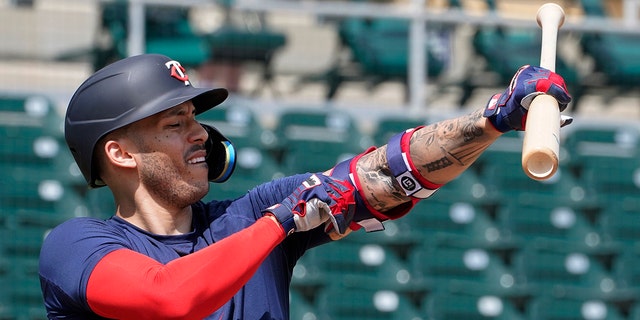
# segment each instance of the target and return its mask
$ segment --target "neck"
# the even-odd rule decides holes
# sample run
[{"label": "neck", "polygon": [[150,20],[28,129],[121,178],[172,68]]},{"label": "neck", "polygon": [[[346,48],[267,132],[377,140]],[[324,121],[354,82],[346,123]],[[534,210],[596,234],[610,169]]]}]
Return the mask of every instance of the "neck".
[{"label": "neck", "polygon": [[163,235],[175,235],[184,234],[192,231],[192,211],[191,206],[180,208],[171,207],[158,202],[152,197],[148,195],[137,195],[132,200],[129,196],[129,201],[116,198],[117,208],[116,215],[128,222],[144,230],[154,234]]}]

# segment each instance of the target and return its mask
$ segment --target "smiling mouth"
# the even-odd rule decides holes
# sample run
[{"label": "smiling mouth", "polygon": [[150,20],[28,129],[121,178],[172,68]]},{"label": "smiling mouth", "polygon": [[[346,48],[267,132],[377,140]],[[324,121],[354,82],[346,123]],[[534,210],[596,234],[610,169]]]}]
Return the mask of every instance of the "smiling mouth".
[{"label": "smiling mouth", "polygon": [[190,164],[195,164],[202,163],[206,161],[205,157],[195,157],[197,158],[189,159],[187,162]]}]

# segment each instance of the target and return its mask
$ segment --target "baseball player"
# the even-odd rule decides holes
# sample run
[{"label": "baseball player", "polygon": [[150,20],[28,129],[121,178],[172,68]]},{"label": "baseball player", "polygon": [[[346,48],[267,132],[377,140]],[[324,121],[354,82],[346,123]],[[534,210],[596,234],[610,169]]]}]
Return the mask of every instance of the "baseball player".
[{"label": "baseball player", "polygon": [[558,99],[562,110],[571,100],[561,77],[548,70],[527,66],[520,69],[505,92],[494,97],[486,107],[470,114],[424,127],[410,129],[391,138],[386,146],[370,149],[321,173],[304,173],[260,184],[238,199],[202,202],[211,182],[223,182],[232,174],[235,158],[233,146],[217,129],[199,124],[195,116],[221,103],[227,96],[227,90],[193,88],[183,67],[178,62],[161,55],[146,54],[123,59],[96,72],[79,87],[70,101],[65,119],[65,138],[90,187],[108,186],[113,194],[118,208],[111,219],[75,218],[56,227],[46,238],[41,251],[40,274],[45,305],[51,319],[289,319],[289,287],[293,266],[306,250],[343,237],[353,230],[364,229],[368,232],[384,229],[384,220],[396,219],[408,213],[416,202],[433,194],[439,187],[458,176],[492,143],[504,132],[523,129],[528,104],[535,95],[546,93]]}]

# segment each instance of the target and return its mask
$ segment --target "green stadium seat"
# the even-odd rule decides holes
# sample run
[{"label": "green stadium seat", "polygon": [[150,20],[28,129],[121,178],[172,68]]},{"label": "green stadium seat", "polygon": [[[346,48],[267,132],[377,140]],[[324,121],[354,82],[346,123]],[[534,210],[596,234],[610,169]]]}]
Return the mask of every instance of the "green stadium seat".
[{"label": "green stadium seat", "polygon": [[634,202],[632,205],[626,205],[629,203],[619,202],[612,202],[599,213],[597,224],[600,228],[605,242],[620,246],[622,250],[634,249],[640,242],[640,228],[640,214],[638,211],[638,204]]},{"label": "green stadium seat", "polygon": [[230,61],[258,61],[268,63],[273,56],[275,51],[283,47],[286,43],[286,36],[282,33],[264,27],[259,30],[249,30],[249,28],[226,24],[207,36],[207,39],[212,49],[212,58],[217,60]]},{"label": "green stadium seat", "polygon": [[[539,65],[540,53],[541,33],[539,29],[531,28],[507,28],[490,26],[478,28],[473,40],[473,46],[477,55],[486,60],[487,70],[496,74],[498,79],[491,85],[507,85],[520,66],[527,65]],[[578,74],[560,55],[556,62],[556,71],[563,76],[572,95],[574,105],[579,100],[581,93]],[[461,100],[463,105],[471,95],[472,90],[478,87],[488,85],[484,83],[474,83],[472,78],[467,80],[464,86],[465,91]]]},{"label": "green stadium seat", "polygon": [[0,230],[2,231],[2,235],[0,235],[0,249],[5,258],[25,257],[26,258],[36,258],[39,256],[40,248],[46,236],[51,229],[51,227],[23,227],[19,229],[2,227]]},{"label": "green stadium seat", "polygon": [[586,195],[586,191],[583,185],[579,183],[566,165],[566,161],[560,156],[559,168],[553,176],[546,180],[540,181],[529,178],[522,169],[522,138],[519,132],[511,132],[503,137],[484,152],[473,166],[478,172],[479,179],[487,185],[487,192],[499,202],[512,201],[525,205],[534,205],[539,203],[564,201],[568,205],[575,207],[581,207],[593,205],[592,201]]},{"label": "green stadium seat", "polygon": [[503,243],[500,237],[499,230],[483,208],[463,200],[457,201],[439,201],[437,194],[430,198],[419,202],[409,214],[401,218],[407,222],[411,227],[408,232],[419,243],[427,243],[439,239],[449,239],[449,241],[472,242],[477,246],[487,248],[494,248],[501,247]]},{"label": "green stadium seat", "polygon": [[437,201],[453,202],[462,201],[470,203],[476,206],[491,206],[495,205],[497,201],[500,201],[497,194],[489,192],[489,186],[481,179],[476,170],[472,167],[462,173],[457,177],[440,188],[431,198]]},{"label": "green stadium seat", "polygon": [[[3,117],[3,120],[9,123],[12,121],[7,121],[4,117],[13,117],[10,119],[17,122],[27,120],[23,118],[42,119],[55,119],[53,120],[61,119],[57,112],[53,103],[47,96],[36,94],[24,94],[20,95],[16,94],[0,94],[0,113]],[[62,128],[54,128],[57,130]]]},{"label": "green stadium seat", "polygon": [[425,117],[390,116],[386,116],[377,122],[373,134],[373,143],[377,146],[381,146],[387,144],[389,140],[392,136],[408,129],[427,124],[429,120]]},{"label": "green stadium seat", "polygon": [[241,102],[231,101],[226,101],[221,105],[206,112],[201,114],[197,117],[200,122],[213,126],[232,142],[235,147],[250,147],[263,148],[268,150],[272,148],[276,141],[275,134],[270,130],[264,128],[251,108]]},{"label": "green stadium seat", "polygon": [[404,264],[392,251],[380,245],[374,244],[365,244],[341,241],[320,246],[307,251],[297,263],[293,274],[292,287],[323,287],[331,283],[339,283],[344,286],[349,287],[366,288],[371,287],[379,289],[383,288],[395,290],[410,290],[411,276],[408,269]]},{"label": "green stadium seat", "polygon": [[208,194],[204,200],[219,200],[236,198],[245,194],[251,189],[258,185],[284,176],[284,171],[271,154],[264,150],[253,147],[245,147],[236,149],[236,166],[233,173],[229,179],[222,183],[210,183],[210,189]]},{"label": "green stadium seat", "polygon": [[52,214],[61,215],[65,217],[82,216],[87,215],[87,209],[81,195],[69,186],[68,182],[60,179],[56,173],[52,173],[48,176],[41,171],[32,172],[29,168],[16,166],[12,167],[0,167],[3,177],[0,181],[0,201],[1,207],[0,211],[4,214],[9,214],[24,211],[38,211],[44,214]]},{"label": "green stadium seat", "polygon": [[289,109],[280,114],[275,130],[275,134],[278,142],[276,147],[282,152],[281,163],[286,174],[326,171],[339,162],[358,154],[371,145],[367,136],[361,133],[355,121],[351,115],[337,110],[299,109]]},{"label": "green stadium seat", "polygon": [[480,320],[484,319],[501,320],[523,320],[525,318],[511,301],[502,297],[491,295],[478,295],[454,293],[437,292],[427,296],[423,304],[424,314],[428,315],[428,319],[465,320]]},{"label": "green stadium seat", "polygon": [[594,72],[598,72],[604,74],[604,84],[616,86],[622,89],[628,89],[632,88],[634,83],[640,80],[640,64],[637,59],[640,58],[640,37],[633,34],[587,33],[583,35],[581,40],[582,48],[587,55],[593,58],[595,63]]},{"label": "green stadium seat", "polygon": [[582,165],[583,159],[591,157],[615,156],[622,157],[632,157],[638,152],[640,145],[640,127],[636,123],[617,121],[613,122],[593,121],[581,121],[563,129],[562,144],[568,165],[579,176],[582,171]]},{"label": "green stadium seat", "polygon": [[595,200],[600,208],[606,208],[616,203],[635,203],[640,196],[640,157],[636,154],[629,156],[618,154],[612,154],[608,155],[587,157],[583,158],[581,165],[581,184],[586,187],[586,192],[588,197]]},{"label": "green stadium seat", "polygon": [[384,224],[385,229],[377,232],[365,232],[363,229],[352,233],[340,241],[349,242],[354,242],[364,244],[375,244],[380,245],[392,251],[401,259],[405,259],[410,251],[414,246],[422,241],[423,237],[412,231],[413,226],[411,224],[410,219],[400,218],[402,219],[391,220],[385,221]]},{"label": "green stadium seat", "polygon": [[84,197],[84,200],[87,206],[88,215],[92,217],[103,219],[107,219],[112,216],[116,213],[116,205],[111,190],[107,187],[101,187],[103,188],[92,189],[87,192]]},{"label": "green stadium seat", "polygon": [[[394,80],[403,82],[407,91],[407,81],[409,57],[409,21],[405,20],[389,18],[375,18],[371,19],[355,18],[347,18],[338,23],[338,35],[343,49],[349,53],[351,58],[345,63],[339,61],[325,75],[329,86],[327,98],[333,98],[343,82],[353,80],[364,80],[372,87],[384,81]],[[448,29],[436,30],[432,25],[429,31],[434,31],[428,36],[425,51],[425,57],[427,61],[425,73],[430,77],[437,77],[446,69],[449,60]]]},{"label": "green stadium seat", "polygon": [[561,202],[544,202],[536,204],[522,205],[516,202],[510,202],[497,209],[497,224],[504,241],[514,244],[514,247],[520,247],[531,241],[546,242],[553,243],[558,241],[563,244],[569,242],[572,246],[581,250],[596,253],[611,253],[615,251],[597,228],[588,221],[588,217],[579,210]]},{"label": "green stadium seat", "polygon": [[302,320],[309,319],[318,319],[318,313],[315,309],[312,303],[304,297],[301,293],[294,289],[295,290],[290,290],[289,297],[290,297],[289,301],[290,319],[298,319]]},{"label": "green stadium seat", "polygon": [[636,302],[630,308],[629,315],[628,319],[640,319],[640,303]]},{"label": "green stadium seat", "polygon": [[626,319],[614,305],[605,301],[596,299],[582,299],[574,297],[564,298],[560,299],[556,297],[542,296],[532,300],[528,307],[527,316],[530,319],[543,320],[621,320]]},{"label": "green stadium seat", "polygon": [[417,247],[411,252],[408,263],[413,277],[412,281],[415,286],[419,286],[430,292],[438,291],[447,292],[462,292],[472,294],[490,294],[503,296],[523,294],[508,266],[504,263],[498,255],[493,252],[471,244],[464,245],[451,243],[444,241],[431,241]]},{"label": "green stadium seat", "polygon": [[[210,49],[205,37],[196,33],[189,20],[188,9],[183,7],[157,6],[146,5],[145,10],[145,52],[163,54],[180,61],[186,67],[194,67],[209,59]],[[109,34],[112,40],[110,46],[104,47],[96,47],[91,50],[92,57],[94,61],[94,69],[97,70],[112,62],[128,56],[127,45],[128,23],[128,2],[121,0],[101,4],[101,28]]]},{"label": "green stadium seat", "polygon": [[[640,253],[634,248],[629,248],[628,250],[624,251],[619,255],[615,257],[612,263],[612,276],[616,279],[616,283],[620,292],[629,294],[630,300],[637,300],[636,298],[640,292],[640,271],[637,264],[640,263]],[[636,317],[631,319],[637,319]]]},{"label": "green stadium seat", "polygon": [[517,282],[535,295],[548,295],[560,298],[567,297],[586,299],[615,299],[617,293],[615,280],[604,266],[604,261],[600,260],[598,256],[576,250],[570,242],[549,244],[544,242],[531,241],[513,256],[513,269]]},{"label": "green stadium seat", "polygon": [[320,313],[319,319],[346,320],[358,320],[362,319],[383,320],[412,320],[422,319],[421,315],[414,305],[404,296],[400,293],[392,290],[384,289],[350,288],[351,287],[329,286],[321,291],[317,299],[316,308]]}]

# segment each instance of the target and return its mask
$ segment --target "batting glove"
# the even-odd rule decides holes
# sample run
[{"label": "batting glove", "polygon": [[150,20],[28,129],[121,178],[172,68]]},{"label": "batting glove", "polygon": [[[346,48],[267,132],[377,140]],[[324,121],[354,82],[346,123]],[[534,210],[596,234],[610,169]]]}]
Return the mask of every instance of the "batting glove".
[{"label": "batting glove", "polygon": [[[540,67],[525,65],[518,70],[512,79],[508,88],[502,93],[496,94],[491,98],[484,111],[484,117],[488,118],[494,127],[501,132],[506,132],[512,130],[525,130],[526,118],[529,106],[535,97],[542,94],[547,94],[553,96],[558,102],[560,111],[563,111],[571,100],[564,79],[556,73],[544,68]],[[573,119],[565,116],[561,121],[561,126],[568,125]]]},{"label": "batting glove", "polygon": [[341,234],[346,233],[355,213],[354,189],[348,184],[333,178],[319,174],[313,174],[306,180],[290,195],[282,202],[263,210],[263,214],[271,214],[279,221],[287,234],[311,230],[325,223],[327,229],[332,228]]}]

